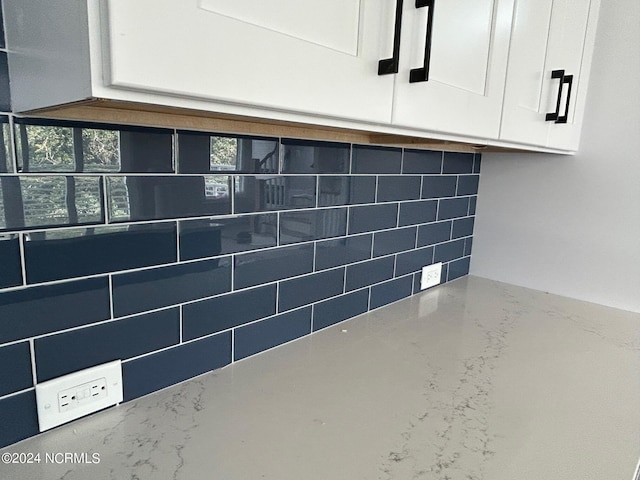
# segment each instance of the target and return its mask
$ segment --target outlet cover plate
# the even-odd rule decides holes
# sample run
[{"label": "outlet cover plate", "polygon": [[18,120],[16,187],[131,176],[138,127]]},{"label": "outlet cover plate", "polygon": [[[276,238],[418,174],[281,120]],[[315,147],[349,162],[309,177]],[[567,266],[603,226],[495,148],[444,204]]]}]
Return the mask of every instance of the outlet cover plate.
[{"label": "outlet cover plate", "polygon": [[440,284],[442,271],[442,262],[422,267],[421,282],[421,290]]},{"label": "outlet cover plate", "polygon": [[119,403],[123,402],[122,374],[121,360],[111,362],[76,372],[41,383],[36,385],[35,389],[39,426],[41,432],[70,421]]}]

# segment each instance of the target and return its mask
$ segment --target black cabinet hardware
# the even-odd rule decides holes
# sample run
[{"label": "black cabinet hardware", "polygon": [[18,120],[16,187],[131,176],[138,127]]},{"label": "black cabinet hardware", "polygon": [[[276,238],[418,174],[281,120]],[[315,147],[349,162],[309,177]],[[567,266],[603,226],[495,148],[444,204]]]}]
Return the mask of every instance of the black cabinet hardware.
[{"label": "black cabinet hardware", "polygon": [[[553,121],[556,123],[567,123],[569,110],[570,100],[572,89],[573,75],[565,75],[565,70],[553,70],[551,77],[553,79],[559,79],[558,96],[557,94],[556,108],[555,112],[547,113],[544,121]],[[560,104],[561,104],[563,88],[564,84],[568,84],[568,87],[565,105],[565,110],[564,115],[560,115]]]},{"label": "black cabinet hardware", "polygon": [[424,82],[429,80],[429,71],[431,47],[432,31],[435,0],[416,0],[416,8],[429,7],[426,31],[425,50],[423,67],[410,70],[410,83]]},{"label": "black cabinet hardware", "polygon": [[384,59],[379,61],[378,70],[378,75],[385,75],[398,73],[400,48],[400,40],[402,20],[402,16],[403,0],[397,0],[396,5],[393,48],[392,58]]}]

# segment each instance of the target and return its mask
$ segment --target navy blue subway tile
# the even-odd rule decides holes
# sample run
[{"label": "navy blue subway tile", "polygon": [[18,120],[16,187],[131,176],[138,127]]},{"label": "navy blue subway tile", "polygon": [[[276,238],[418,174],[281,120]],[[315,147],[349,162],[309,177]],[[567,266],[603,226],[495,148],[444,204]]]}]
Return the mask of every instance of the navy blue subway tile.
[{"label": "navy blue subway tile", "polygon": [[406,202],[400,203],[399,220],[399,226],[405,226],[432,222],[436,220],[437,206],[437,200],[424,200],[426,201]]},{"label": "navy blue subway tile", "polygon": [[467,197],[461,198],[443,199],[439,201],[438,220],[443,220],[466,216],[467,216],[469,207],[469,198]]},{"label": "navy blue subway tile", "polygon": [[479,174],[481,170],[481,156],[483,156],[479,153],[475,153],[474,156],[474,162],[473,173],[477,173]]},{"label": "navy blue subway tile", "polygon": [[421,270],[424,266],[432,264],[433,262],[434,247],[424,247],[397,255],[396,264],[395,276],[400,276]]},{"label": "navy blue subway tile", "polygon": [[371,287],[370,309],[374,309],[394,302],[411,295],[413,290],[413,276],[406,276]]},{"label": "navy blue subway tile", "polygon": [[368,303],[369,291],[364,289],[324,301],[315,305],[313,311],[313,331],[319,330],[364,313],[368,311]]},{"label": "navy blue subway tile", "polygon": [[142,396],[207,372],[223,367],[231,362],[231,351],[232,345],[231,332],[225,332],[220,334],[198,340],[181,345],[150,355],[125,362],[122,366],[123,374],[123,380],[124,400],[126,401]]},{"label": "navy blue subway tile", "polygon": [[0,297],[0,343],[4,343],[36,336],[78,326],[85,325],[108,319],[110,315],[108,280],[104,278],[95,278],[61,284],[34,287],[2,293]]},{"label": "navy blue subway tile", "polygon": [[471,237],[465,239],[464,255],[466,256],[470,256],[472,252],[473,237],[472,239]]},{"label": "navy blue subway tile", "polygon": [[412,249],[415,247],[417,230],[415,226],[405,228],[374,233],[374,240],[373,255],[374,257],[386,255]]},{"label": "navy blue subway tile", "polygon": [[271,138],[225,135],[200,132],[179,131],[177,136],[178,168],[178,173],[201,174],[216,172],[227,173],[233,172],[240,173],[278,173],[279,152],[277,139]]},{"label": "navy blue subway tile", "polygon": [[301,309],[279,315],[236,329],[234,339],[234,360],[238,360],[244,358],[304,336],[311,332],[311,307],[307,307]]},{"label": "navy blue subway tile", "polygon": [[113,276],[113,299],[114,315],[122,316],[178,304],[226,292],[231,290],[231,263],[228,257],[223,258],[168,266],[136,272],[121,274]]},{"label": "navy blue subway tile", "polygon": [[405,175],[403,176],[381,176],[378,180],[378,189],[377,202],[412,200],[420,199],[421,180],[421,176],[411,176]]},{"label": "navy blue subway tile", "polygon": [[440,174],[442,170],[442,164],[443,152],[439,151],[415,150],[405,150],[403,159],[402,174]]},{"label": "navy blue subway tile", "polygon": [[23,342],[1,347],[0,348],[0,396],[29,388],[33,386],[31,363],[30,348],[28,342]]},{"label": "navy blue subway tile", "polygon": [[346,277],[345,290],[348,291],[354,290],[393,278],[394,270],[394,258],[390,256],[382,258],[347,266]]},{"label": "navy blue subway tile", "polygon": [[466,257],[449,263],[448,281],[450,281],[468,274],[470,265],[470,258]]},{"label": "navy blue subway tile", "polygon": [[39,432],[36,403],[35,395],[35,391],[31,390],[23,393],[2,399],[0,399],[0,426],[0,448],[10,445],[24,439],[35,435]]},{"label": "navy blue subway tile", "polygon": [[7,54],[6,52],[0,52],[0,110],[7,112],[11,111],[11,102],[10,87]]},{"label": "navy blue subway tile", "polygon": [[216,218],[179,221],[180,241],[180,260],[187,260],[210,257],[275,246],[277,242],[277,214],[273,213],[239,216],[231,218]]},{"label": "navy blue subway tile", "polygon": [[210,175],[208,176],[111,176],[107,177],[107,183],[110,220],[114,222],[148,220],[157,220],[186,217],[231,214],[231,203],[230,194],[232,177],[223,175],[219,176]]},{"label": "navy blue subway tile", "polygon": [[235,213],[245,213],[306,208],[312,208],[316,206],[316,176],[246,176],[236,176],[235,189]]},{"label": "navy blue subway tile", "polygon": [[[172,162],[173,146],[173,130],[145,127],[97,124],[34,118],[16,118],[16,141],[18,165],[21,172],[85,172],[140,173],[169,173],[174,171]],[[42,149],[43,143],[49,149]]]},{"label": "navy blue subway tile", "polygon": [[419,247],[436,244],[447,241],[451,239],[452,223],[451,221],[434,223],[418,227],[418,237],[417,246]]},{"label": "navy blue subway tile", "polygon": [[469,215],[474,215],[476,214],[477,196],[473,196],[469,198]]},{"label": "navy blue subway tile", "polygon": [[235,289],[245,288],[312,272],[314,249],[312,244],[305,244],[239,255],[235,256],[234,285]]},{"label": "navy blue subway tile", "polygon": [[28,234],[25,244],[25,257],[27,281],[33,283],[70,278],[175,262],[177,243],[175,223],[160,223],[158,224],[87,228],[62,231],[53,230]]},{"label": "navy blue subway tile", "polygon": [[313,240],[317,240],[346,235],[347,221],[347,208],[336,208],[334,209],[327,209],[307,211],[284,212],[280,214],[280,221],[279,225],[280,233],[280,243],[284,245],[294,243]]},{"label": "navy blue subway tile", "polygon": [[183,340],[188,340],[225,330],[272,315],[276,314],[276,285],[273,284],[244,291],[228,294],[183,306]]},{"label": "navy blue subway tile", "polygon": [[[118,359],[126,359],[178,344],[180,341],[179,308],[167,310],[137,316],[36,339],[34,343],[37,377],[39,383],[56,377]],[[67,351],[66,355],[59,354]]]},{"label": "navy blue subway tile", "polygon": [[424,176],[423,179],[421,197],[424,198],[433,198],[452,197],[456,195],[457,176]]},{"label": "navy blue subway tile", "polygon": [[349,218],[349,234],[361,233],[391,228],[396,227],[397,219],[398,205],[394,203],[392,204],[387,204],[350,207]]},{"label": "navy blue subway tile", "polygon": [[474,217],[469,217],[453,220],[452,240],[453,239],[470,236],[473,234],[474,221]]},{"label": "navy blue subway tile", "polygon": [[345,269],[339,268],[285,281],[280,284],[279,289],[278,311],[284,311],[299,307],[332,297],[343,293]]},{"label": "navy blue subway tile", "polygon": [[349,173],[350,149],[350,145],[343,143],[326,142],[306,140],[286,139],[282,139],[283,151],[283,156],[282,173],[301,174],[299,173],[322,174],[330,174]]},{"label": "navy blue subway tile", "polygon": [[20,255],[20,247],[18,235],[0,235],[0,288],[22,285],[22,275]]},{"label": "navy blue subway tile", "polygon": [[474,154],[470,153],[446,152],[444,154],[443,169],[443,174],[456,174],[473,173],[474,159]]},{"label": "navy blue subway tile", "polygon": [[372,234],[361,235],[324,241],[316,243],[316,262],[315,266],[316,270],[322,270],[347,264],[371,258]]},{"label": "navy blue subway tile", "polygon": [[24,176],[7,176],[0,178],[2,203],[4,210],[4,222],[0,222],[0,230],[14,230],[27,228],[95,224],[104,222],[104,213],[102,207],[102,195],[101,178],[97,176],[52,176],[26,175]]},{"label": "navy blue subway tile", "polygon": [[479,175],[461,175],[458,180],[457,195],[461,196],[464,195],[475,195],[478,193]]},{"label": "navy blue subway tile", "polygon": [[446,243],[440,244],[435,246],[434,262],[448,262],[455,259],[460,258],[464,255],[464,251],[465,239],[458,239],[460,240],[451,241]]},{"label": "navy blue subway tile", "polygon": [[352,173],[357,174],[401,174],[402,150],[397,148],[383,147],[354,146],[352,156]]},{"label": "navy blue subway tile", "polygon": [[318,206],[327,206],[350,205],[375,202],[376,184],[376,178],[373,176],[320,176],[319,181]]}]

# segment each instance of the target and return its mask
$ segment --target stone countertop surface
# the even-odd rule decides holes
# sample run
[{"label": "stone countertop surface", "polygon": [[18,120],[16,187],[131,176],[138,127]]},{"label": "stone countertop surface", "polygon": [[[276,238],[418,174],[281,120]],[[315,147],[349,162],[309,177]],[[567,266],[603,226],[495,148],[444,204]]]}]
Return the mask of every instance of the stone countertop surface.
[{"label": "stone countertop surface", "polygon": [[[1,453],[41,453],[41,464],[0,464],[0,479],[107,479],[336,480],[631,480],[640,454],[640,315],[474,277],[464,277],[214,372],[77,421],[3,449]],[[44,463],[45,453],[98,454],[99,463]]]}]

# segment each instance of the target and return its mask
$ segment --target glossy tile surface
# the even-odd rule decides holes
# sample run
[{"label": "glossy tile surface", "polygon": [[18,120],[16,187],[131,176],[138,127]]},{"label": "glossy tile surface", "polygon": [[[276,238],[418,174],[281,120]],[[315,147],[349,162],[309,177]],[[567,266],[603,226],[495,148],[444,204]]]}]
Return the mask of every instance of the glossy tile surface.
[{"label": "glossy tile surface", "polygon": [[311,307],[304,308],[285,313],[239,328],[236,332],[234,338],[234,344],[235,360],[242,359],[273,347],[279,345],[283,344],[311,333]]},{"label": "glossy tile surface", "polygon": [[405,228],[380,232],[375,232],[374,237],[373,256],[376,257],[390,254],[412,249],[415,247],[417,228],[415,227],[408,227]]},{"label": "glossy tile surface", "polygon": [[24,248],[27,277],[27,283],[33,283],[63,279],[175,262],[177,243],[175,222],[153,224],[75,229],[62,231],[56,230],[27,234]]},{"label": "glossy tile surface", "polygon": [[10,87],[7,54],[6,52],[0,52],[0,111],[11,111],[11,104]]},{"label": "glossy tile surface", "polygon": [[22,285],[22,275],[20,259],[20,250],[19,239],[17,235],[0,235],[0,288]]},{"label": "glossy tile surface", "polygon": [[463,198],[443,199],[439,201],[438,220],[443,220],[466,216],[468,212],[469,204],[469,198]]},{"label": "glossy tile surface", "polygon": [[372,240],[372,234],[364,234],[355,236],[318,242],[316,245],[316,259],[315,266],[316,270],[322,270],[367,259],[371,257]]},{"label": "glossy tile surface", "polygon": [[4,292],[0,300],[0,343],[8,342],[104,320],[110,318],[108,281],[105,277],[89,279],[59,284],[33,287],[29,289]]},{"label": "glossy tile surface", "polygon": [[316,176],[278,176],[274,175],[256,176],[244,176],[237,176],[234,186],[235,190],[235,213],[240,213],[307,208],[312,208],[316,206]]},{"label": "glossy tile surface", "polygon": [[472,173],[474,165],[474,154],[470,153],[446,152],[444,153],[443,168],[443,174],[453,173],[457,174]]},{"label": "glossy tile surface", "polygon": [[269,138],[225,135],[211,133],[180,131],[177,136],[178,162],[178,173],[208,173],[212,172],[263,173],[277,173],[279,162],[278,140]]},{"label": "glossy tile surface", "polygon": [[296,246],[239,255],[235,257],[234,283],[234,289],[243,288],[312,272],[314,251],[312,243]]},{"label": "glossy tile surface", "polygon": [[381,205],[359,206],[350,208],[349,213],[349,226],[348,228],[349,234],[360,233],[391,228],[396,227],[398,207],[398,204],[385,204]]},{"label": "glossy tile surface", "polygon": [[365,203],[374,203],[376,194],[376,177],[372,176],[327,176],[319,176],[318,206],[351,205]]},{"label": "glossy tile surface", "polygon": [[478,192],[479,179],[479,175],[461,175],[458,180],[457,195],[476,195]]},{"label": "glossy tile surface", "polygon": [[363,289],[358,291],[339,296],[319,303],[314,306],[313,313],[313,330],[316,331],[366,312],[368,308],[368,303],[369,293],[367,289]]},{"label": "glossy tile surface", "polygon": [[352,173],[357,174],[397,174],[401,173],[402,153],[401,149],[384,147],[354,146],[352,156]]},{"label": "glossy tile surface", "polygon": [[113,308],[115,316],[122,316],[186,302],[193,300],[226,292],[231,290],[231,260],[227,256],[219,259],[207,260],[158,268],[150,270],[114,275],[112,280],[113,286]]},{"label": "glossy tile surface", "polygon": [[265,286],[228,294],[216,297],[211,299],[193,303],[183,306],[183,339],[188,340],[234,327],[276,314],[276,284]]},{"label": "glossy tile surface", "polygon": [[282,139],[283,153],[282,173],[309,173],[328,174],[349,173],[350,165],[350,144],[323,142],[306,140]]},{"label": "glossy tile surface", "polygon": [[277,242],[277,214],[261,214],[256,215],[228,218],[215,218],[200,220],[189,220],[179,222],[180,234],[180,260],[188,260],[209,257],[275,246]]},{"label": "glossy tile surface", "polygon": [[133,399],[226,365],[231,362],[231,332],[225,332],[220,334],[191,342],[123,363],[124,401]]},{"label": "glossy tile surface", "polygon": [[[0,399],[0,423],[3,427],[0,431],[0,444],[7,444],[14,443],[37,434],[39,432],[36,408],[35,391],[31,390],[16,395]],[[3,475],[10,475],[6,472],[5,464],[2,464]],[[20,478],[21,474],[16,474],[16,478]]]},{"label": "glossy tile surface", "polygon": [[4,395],[26,389],[33,385],[31,369],[31,360],[29,342],[22,342],[14,344],[0,347],[0,395]]},{"label": "glossy tile surface", "polygon": [[440,174],[442,169],[442,164],[443,152],[437,151],[405,150],[404,153],[403,160],[402,173],[417,174]]},{"label": "glossy tile surface", "polygon": [[[504,480],[631,479],[639,456],[640,386],[636,380],[640,368],[638,328],[640,315],[468,276],[341,324],[307,338],[155,394],[55,429],[2,452],[47,451],[100,452],[100,464],[58,465],[2,465],[6,478],[46,479],[67,476],[68,480],[105,477],[153,479],[159,470],[179,480],[211,476],[228,479],[276,478],[280,480],[307,480],[348,479],[465,478]],[[214,358],[219,346],[205,344],[197,351],[176,355],[189,344],[157,354],[166,357],[156,362],[184,379],[198,371],[192,366]],[[154,355],[125,363],[125,378],[146,383]],[[26,398],[20,398],[8,409],[0,408],[13,433],[30,426],[11,421]],[[127,376],[136,361],[136,377]]]},{"label": "glossy tile surface", "polygon": [[343,293],[344,279],[345,272],[344,268],[338,268],[282,282],[279,287],[279,293],[278,310],[281,312],[316,302]]},{"label": "glossy tile surface", "polygon": [[419,247],[436,244],[450,240],[451,236],[452,226],[452,221],[447,221],[443,222],[438,222],[420,226],[418,228],[418,235],[417,246]]},{"label": "glossy tile surface", "polygon": [[407,274],[413,272],[420,271],[422,267],[433,263],[433,259],[434,247],[424,247],[397,255],[395,276],[398,276]]},{"label": "glossy tile surface", "polygon": [[432,222],[436,220],[437,206],[437,200],[424,200],[426,201],[408,202],[404,202],[400,204],[399,219],[399,226],[404,226]]},{"label": "glossy tile surface", "polygon": [[377,308],[394,302],[409,296],[412,294],[413,288],[413,276],[405,276],[407,277],[398,278],[381,284],[375,285],[371,287],[371,295],[370,304],[371,308]]},{"label": "glossy tile surface", "polygon": [[422,186],[422,198],[432,198],[451,197],[455,196],[456,192],[457,176],[424,176]]},{"label": "glossy tile surface", "polygon": [[83,123],[33,118],[18,118],[15,123],[18,166],[21,172],[83,172],[166,173],[173,172],[173,130],[155,128]]},{"label": "glossy tile surface", "polygon": [[363,262],[347,266],[346,275],[346,290],[348,291],[357,289],[379,282],[392,278],[394,269],[394,261],[393,257],[384,257],[384,258]]},{"label": "glossy tile surface", "polygon": [[107,177],[108,200],[109,206],[109,219],[114,222],[148,220],[157,220],[186,217],[231,214],[231,177],[223,175],[208,175],[206,176],[111,176]]},{"label": "glossy tile surface", "polygon": [[[44,337],[34,340],[36,361],[37,381],[41,382],[76,371],[118,359],[123,360],[177,344],[180,340],[179,309],[176,308],[132,317],[86,328]],[[59,352],[69,352],[70,354],[61,356]]]},{"label": "glossy tile surface", "polygon": [[338,208],[336,209],[326,209],[310,211],[290,212],[281,213],[279,226],[280,230],[280,241],[281,245],[307,241],[324,239],[334,237],[345,236],[347,232],[347,208]]}]

